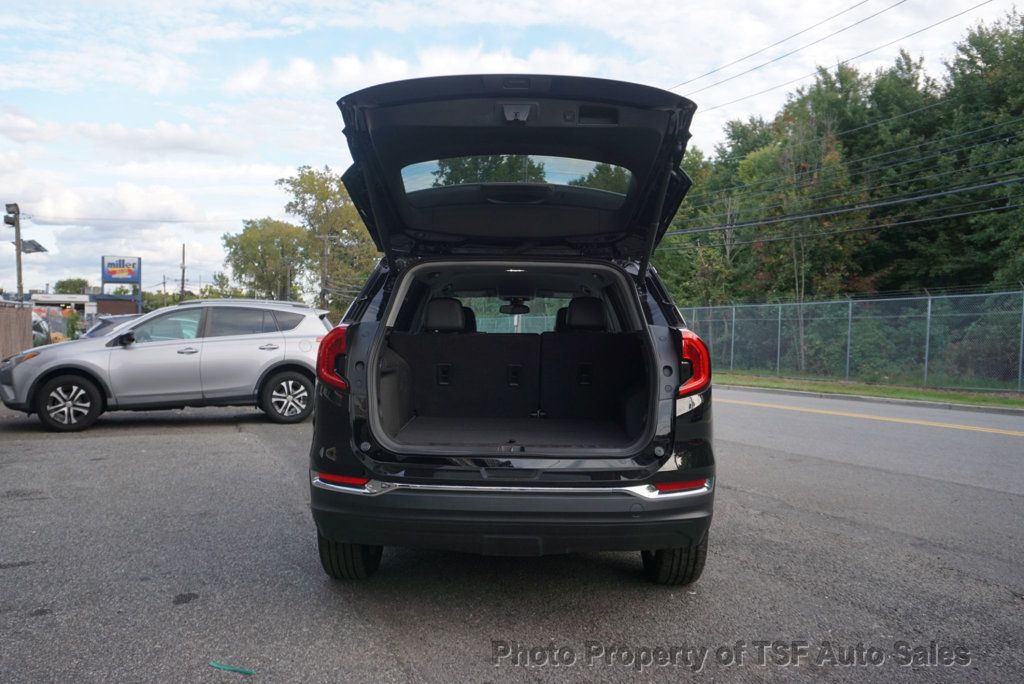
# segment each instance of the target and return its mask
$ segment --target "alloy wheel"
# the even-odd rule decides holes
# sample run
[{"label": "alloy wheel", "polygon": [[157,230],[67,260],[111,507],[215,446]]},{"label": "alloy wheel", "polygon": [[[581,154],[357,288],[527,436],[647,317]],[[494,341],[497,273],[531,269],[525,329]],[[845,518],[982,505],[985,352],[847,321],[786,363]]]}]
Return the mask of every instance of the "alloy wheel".
[{"label": "alloy wheel", "polygon": [[73,425],[86,416],[90,411],[92,404],[85,389],[75,384],[63,384],[54,388],[47,397],[46,409],[47,413],[54,421],[66,425]]},{"label": "alloy wheel", "polygon": [[309,396],[307,388],[300,382],[289,379],[281,382],[274,389],[271,395],[271,402],[276,412],[282,416],[289,417],[302,413],[306,408]]}]

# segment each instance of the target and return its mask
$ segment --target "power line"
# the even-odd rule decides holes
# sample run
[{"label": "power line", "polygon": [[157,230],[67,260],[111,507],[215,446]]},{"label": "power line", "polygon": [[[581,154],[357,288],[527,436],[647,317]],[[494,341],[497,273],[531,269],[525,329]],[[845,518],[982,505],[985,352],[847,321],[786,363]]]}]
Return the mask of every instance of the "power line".
[{"label": "power line", "polygon": [[685,93],[685,97],[689,97],[740,77],[767,66],[815,45],[868,21],[906,2],[906,0],[898,0],[897,2],[877,12],[802,46],[734,75],[720,80],[696,90]]},{"label": "power line", "polygon": [[[959,138],[1015,123],[1024,121],[1024,115],[1003,122],[982,127],[902,147],[843,161],[844,165],[848,166],[883,157]],[[696,194],[697,197],[714,192],[721,192],[733,189],[754,187],[779,180],[785,181],[816,173],[819,169],[810,169],[796,174],[772,176],[750,184],[737,184],[716,190]],[[1002,133],[988,140],[982,141],[981,144],[996,141],[1004,137]],[[857,173],[861,174],[873,168],[884,168],[882,167],[870,167],[866,169],[862,169]],[[896,164],[904,163],[908,161],[916,161],[922,158],[911,160],[898,160]],[[949,148],[953,151],[962,148]],[[1014,133],[1010,136],[1018,134]]]},{"label": "power line", "polygon": [[836,18],[868,2],[870,0],[863,0],[857,3],[810,26],[758,50],[748,54],[733,61],[715,68],[709,71],[667,88],[667,90],[673,90],[715,73],[753,57],[803,34]]},{"label": "power line", "polygon": [[[940,106],[948,104],[946,100],[938,100],[933,103],[869,123],[852,128],[791,143],[781,150],[786,151],[801,146],[824,140],[828,138],[839,138],[845,135],[872,127]],[[708,160],[714,163],[722,163],[744,159],[748,155],[739,155],[713,160]]]},{"label": "power line", "polygon": [[192,220],[176,218],[139,218],[117,217],[92,217],[70,216],[39,216],[33,215],[26,217],[34,223],[67,221],[71,222],[78,221],[128,222],[135,223],[163,223],[186,224],[212,224],[250,220],[252,217],[240,218],[231,218],[196,220]]},{"label": "power line", "polygon": [[961,212],[921,218],[884,224],[879,224],[829,231],[823,231],[801,234],[794,236],[774,236],[766,238],[742,241],[731,243],[735,246],[765,242],[773,242],[797,238],[818,237],[885,229],[892,227],[939,221],[1009,210],[1024,207],[1024,202],[1011,205],[1007,205],[966,212]]},{"label": "power line", "polygon": [[[842,171],[854,172],[846,167],[866,161],[928,146],[1023,121],[1024,115],[999,123],[894,149],[843,161],[844,167]],[[752,183],[741,183],[714,190],[709,190],[689,196],[689,199],[726,192],[730,190],[754,188],[774,182],[775,188],[804,176],[817,174],[821,169],[810,169],[789,175],[783,174],[768,177]],[[855,175],[863,175],[870,171],[888,168],[912,161],[932,158],[927,156],[910,159],[902,159],[877,166],[857,170]],[[999,134],[989,139],[978,141],[972,144],[943,150],[936,154],[944,154],[998,141],[1006,136]],[[836,174],[824,174],[817,179],[827,178]],[[752,191],[733,196],[749,196]],[[701,205],[691,205],[694,209],[714,202]],[[1018,135],[1015,131],[1010,137]]]},{"label": "power line", "polygon": [[[855,60],[936,27],[992,2],[994,0],[985,0],[980,3],[927,26],[884,44],[863,52],[839,62],[835,66],[841,66]],[[817,74],[819,70],[815,71],[805,75],[742,97],[701,110],[707,112],[722,108],[736,103],[800,81]]]},{"label": "power line", "polygon": [[[828,236],[884,229],[897,226],[910,225],[931,221],[938,221],[1009,210],[1024,207],[1024,203],[1013,204],[973,211],[938,215],[900,221],[826,231],[821,231],[794,235],[774,236],[730,242],[730,246],[737,246],[810,237]],[[678,251],[687,247],[683,243],[658,247],[670,251]],[[989,198],[989,199],[955,205],[957,207],[968,206],[986,201],[995,201],[1002,198]]]},{"label": "power line", "polygon": [[921,195],[890,199],[885,201],[840,208],[814,213],[784,216],[740,223],[706,226],[666,232],[665,235],[682,235],[698,233],[714,232],[722,230],[746,227],[769,225],[783,222],[819,218],[857,211],[865,211],[873,209],[946,196],[970,191],[1004,186],[1023,180],[1024,176],[1016,176],[1012,178],[945,190]]},{"label": "power line", "polygon": [[[1024,159],[1024,154],[1019,156],[996,160],[971,166],[955,168],[920,178],[915,176],[927,169],[917,169],[895,176],[888,183],[862,188],[857,188],[826,194],[809,196],[800,198],[806,202],[834,198],[852,194],[863,193],[871,194],[881,189],[917,181],[929,180],[952,174],[959,174],[991,166]],[[756,207],[761,211],[776,208],[783,208],[785,203]],[[700,219],[709,219],[719,217],[728,216],[728,211],[715,214],[701,216]]]},{"label": "power line", "polygon": [[[999,136],[978,141],[970,144],[953,147],[947,147],[931,154],[911,159],[903,159],[858,170],[857,175],[866,176],[868,172],[876,173],[912,163],[918,163],[944,156],[967,152],[971,149],[996,142],[1002,139],[1001,133]],[[779,176],[780,180],[770,187],[762,190],[752,190],[730,196],[726,199],[735,200],[742,198],[757,198],[776,193],[785,185],[788,178]],[[814,179],[818,182],[830,179],[845,173],[848,169],[842,168],[828,173],[823,173]],[[712,206],[722,201],[722,198],[695,205],[690,205],[689,209],[700,209]],[[741,184],[734,187],[742,187]]]},{"label": "power line", "polygon": [[[833,230],[750,238],[737,241],[728,241],[728,247],[735,247],[764,242],[773,242],[808,236],[812,237],[822,235],[836,235],[861,232],[882,227],[910,224],[926,221],[952,218],[974,214],[972,212],[952,214],[941,214],[937,216],[928,216],[885,223],[881,223],[866,227],[862,226],[851,228],[841,228]],[[954,211],[987,203],[1003,201],[1011,198],[1001,197],[990,197],[983,199],[957,203],[943,208],[944,211]],[[658,247],[670,252],[679,252],[689,248],[687,243],[676,242],[672,244],[664,244]],[[705,245],[712,246],[725,246],[726,242],[702,242],[699,237],[692,242],[698,247]],[[1014,208],[1019,205],[1001,206],[994,209]]]}]

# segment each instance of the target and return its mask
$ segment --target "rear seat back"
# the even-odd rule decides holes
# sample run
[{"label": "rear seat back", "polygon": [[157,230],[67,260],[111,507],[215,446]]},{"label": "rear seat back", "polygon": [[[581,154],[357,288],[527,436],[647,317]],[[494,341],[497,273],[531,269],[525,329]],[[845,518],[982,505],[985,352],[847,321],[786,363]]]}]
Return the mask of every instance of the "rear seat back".
[{"label": "rear seat back", "polygon": [[610,420],[620,418],[624,399],[637,384],[644,381],[640,333],[569,332],[543,333],[541,337],[541,379],[540,406],[548,418],[584,418]]},{"label": "rear seat back", "polygon": [[527,417],[538,410],[541,348],[541,336],[536,334],[465,333],[454,335],[392,333],[389,340],[391,348],[409,363],[413,379],[413,405],[417,415],[434,416],[451,415],[473,417]]},{"label": "rear seat back", "polygon": [[391,348],[408,362],[412,376],[414,413],[425,416],[505,417],[527,417],[540,411],[549,418],[620,419],[625,398],[644,379],[640,333],[607,333],[604,306],[600,299],[584,296],[571,301],[564,313],[564,332],[525,334],[458,332],[465,329],[467,316],[458,300],[443,297],[431,301],[424,333],[416,334],[393,332],[388,340]]}]

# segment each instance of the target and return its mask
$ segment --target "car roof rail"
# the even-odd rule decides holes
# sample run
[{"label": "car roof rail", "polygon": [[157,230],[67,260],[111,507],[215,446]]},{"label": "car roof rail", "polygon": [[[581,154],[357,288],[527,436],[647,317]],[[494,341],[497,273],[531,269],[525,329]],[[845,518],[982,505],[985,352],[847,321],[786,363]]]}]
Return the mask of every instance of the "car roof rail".
[{"label": "car roof rail", "polygon": [[177,306],[181,306],[214,303],[234,303],[257,304],[269,304],[289,306],[311,309],[312,307],[302,302],[266,299],[238,298],[208,298],[204,299],[198,299],[186,300],[178,303]]}]

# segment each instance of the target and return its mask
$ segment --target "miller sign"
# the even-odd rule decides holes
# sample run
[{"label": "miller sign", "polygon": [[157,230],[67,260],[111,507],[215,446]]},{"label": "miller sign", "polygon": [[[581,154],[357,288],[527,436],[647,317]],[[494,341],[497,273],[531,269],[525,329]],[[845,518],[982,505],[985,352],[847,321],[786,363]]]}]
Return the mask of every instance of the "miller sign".
[{"label": "miller sign", "polygon": [[103,283],[141,283],[141,258],[135,257],[103,256],[101,262],[101,277]]}]

